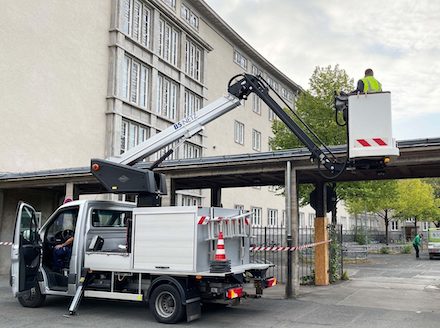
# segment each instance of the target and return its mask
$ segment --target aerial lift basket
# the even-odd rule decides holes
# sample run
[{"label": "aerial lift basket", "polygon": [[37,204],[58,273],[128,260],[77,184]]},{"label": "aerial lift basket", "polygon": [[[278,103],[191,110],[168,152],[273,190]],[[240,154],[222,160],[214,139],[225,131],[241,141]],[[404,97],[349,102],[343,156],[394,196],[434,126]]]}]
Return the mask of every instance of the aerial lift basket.
[{"label": "aerial lift basket", "polygon": [[393,137],[392,132],[391,105],[391,92],[381,92],[379,93],[371,93],[351,95],[348,98],[348,104],[349,156],[350,159],[375,158],[394,157],[399,155],[399,150],[397,147],[396,141]]}]

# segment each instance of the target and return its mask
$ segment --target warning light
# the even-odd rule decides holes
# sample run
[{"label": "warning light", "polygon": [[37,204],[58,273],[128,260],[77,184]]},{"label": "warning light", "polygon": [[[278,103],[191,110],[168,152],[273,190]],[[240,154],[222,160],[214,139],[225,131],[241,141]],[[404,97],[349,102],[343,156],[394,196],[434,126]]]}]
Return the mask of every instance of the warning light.
[{"label": "warning light", "polygon": [[389,157],[385,157],[384,160],[384,164],[387,164],[391,161]]},{"label": "warning light", "polygon": [[238,298],[243,296],[243,287],[238,287],[236,288],[228,289],[226,293],[226,297],[229,299],[233,299]]},{"label": "warning light", "polygon": [[277,283],[277,281],[275,277],[273,277],[266,280],[266,288],[272,287],[276,285]]},{"label": "warning light", "polygon": [[99,164],[95,163],[93,164],[92,165],[92,171],[99,171],[100,169],[100,168]]},{"label": "warning light", "polygon": [[196,275],[195,279],[198,280],[202,280],[203,277],[200,275]]}]

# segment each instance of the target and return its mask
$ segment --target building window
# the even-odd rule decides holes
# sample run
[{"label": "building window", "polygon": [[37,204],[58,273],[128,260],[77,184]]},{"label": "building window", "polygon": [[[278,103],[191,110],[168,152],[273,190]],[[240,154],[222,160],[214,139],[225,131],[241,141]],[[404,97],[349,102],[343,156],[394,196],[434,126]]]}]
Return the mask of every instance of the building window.
[{"label": "building window", "polygon": [[194,196],[182,195],[181,201],[181,205],[184,206],[200,206],[201,204],[201,198],[199,197]]},{"label": "building window", "polygon": [[254,65],[252,65],[252,74],[255,76],[261,75],[262,76],[263,74],[261,70],[257,67]]},{"label": "building window", "polygon": [[278,210],[276,209],[268,209],[268,226],[278,226]]},{"label": "building window", "polygon": [[172,120],[176,119],[177,108],[178,86],[177,84],[161,75],[159,74],[157,84],[157,113],[168,118]]},{"label": "building window", "polygon": [[236,143],[243,145],[244,143],[244,124],[240,122],[236,121],[234,123],[234,139]]},{"label": "building window", "polygon": [[399,229],[399,225],[398,223],[400,222],[396,221],[392,220],[391,222],[390,220],[391,228],[390,226],[391,230],[392,231],[398,231]]},{"label": "building window", "polygon": [[252,217],[252,225],[259,226],[261,226],[262,222],[262,208],[256,207],[251,207]]},{"label": "building window", "polygon": [[308,216],[308,227],[313,228],[314,226],[315,214],[311,213],[309,213]]},{"label": "building window", "polygon": [[185,49],[185,73],[195,80],[200,81],[201,79],[202,52],[202,50],[198,47],[191,41],[187,39]]},{"label": "building window", "polygon": [[348,218],[344,216],[342,216],[340,217],[340,221],[339,223],[345,227],[347,230],[348,228]]},{"label": "building window", "polygon": [[234,52],[234,62],[236,63],[245,70],[247,70],[247,59],[240,53],[236,50]]},{"label": "building window", "polygon": [[261,132],[258,131],[254,129],[252,131],[252,149],[257,151],[261,151]]},{"label": "building window", "polygon": [[269,121],[273,121],[275,117],[275,113],[269,108],[268,109],[268,119]]},{"label": "building window", "polygon": [[305,219],[305,213],[300,211],[299,214],[299,226],[300,228],[304,228],[306,226]]},{"label": "building window", "polygon": [[[153,157],[156,161],[158,159],[171,149],[175,150],[177,145],[177,142],[173,142],[172,144],[168,145],[157,152],[153,155]],[[168,157],[167,156],[165,160],[172,160],[177,158],[177,153],[178,152],[174,151]],[[161,131],[157,131],[158,134]]]},{"label": "building window", "polygon": [[144,4],[140,1],[136,0],[123,0],[123,32],[131,37],[146,47],[150,47],[151,33],[152,17],[151,10]]},{"label": "building window", "polygon": [[149,128],[145,126],[122,119],[121,133],[120,154],[126,153],[126,151],[143,142],[149,138]]},{"label": "building window", "polygon": [[148,103],[148,93],[150,69],[146,66],[128,56],[124,56],[122,86],[121,96],[125,99],[132,103],[136,104],[142,107],[147,107]]},{"label": "building window", "polygon": [[270,186],[268,186],[268,191],[271,192],[276,192],[276,186],[272,185]]},{"label": "building window", "polygon": [[184,117],[187,117],[192,115],[201,108],[202,101],[201,97],[198,96],[193,93],[188,91],[189,90],[185,90],[184,95]]},{"label": "building window", "polygon": [[258,113],[256,114],[261,114],[261,99],[255,94],[253,94],[252,97],[252,106],[253,112]]},{"label": "building window", "polygon": [[181,6],[181,17],[191,26],[196,29],[198,29],[199,25],[199,19],[197,15],[190,9],[185,5],[183,3]]},{"label": "building window", "polygon": [[184,151],[183,158],[197,158],[201,157],[202,148],[199,146],[192,144],[188,143],[184,143]]},{"label": "building window", "polygon": [[175,66],[177,66],[178,59],[179,39],[179,33],[177,29],[173,27],[164,20],[160,19],[159,22],[159,56],[163,58],[166,61]]},{"label": "building window", "polygon": [[174,9],[176,8],[176,0],[162,0],[162,2],[163,2],[169,6],[170,7]]},{"label": "building window", "polygon": [[244,205],[239,204],[235,204],[234,207],[234,209],[237,209],[241,211],[244,211]]},{"label": "building window", "polygon": [[422,222],[422,230],[424,231],[428,231],[429,226],[429,222]]},{"label": "building window", "polygon": [[282,210],[282,220],[281,224],[284,228],[286,225],[286,210]]}]

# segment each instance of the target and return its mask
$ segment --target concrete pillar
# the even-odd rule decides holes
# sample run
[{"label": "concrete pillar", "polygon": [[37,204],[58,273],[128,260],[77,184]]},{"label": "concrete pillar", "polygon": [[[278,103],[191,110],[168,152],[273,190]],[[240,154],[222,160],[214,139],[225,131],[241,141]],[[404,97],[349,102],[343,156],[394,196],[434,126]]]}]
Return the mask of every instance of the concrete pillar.
[{"label": "concrete pillar", "polygon": [[[299,242],[299,208],[298,203],[297,180],[296,170],[290,161],[287,163],[285,179],[286,195],[286,225],[287,247],[298,246]],[[287,278],[285,293],[286,298],[294,298],[299,296],[300,279],[299,274],[299,253],[296,251],[292,252],[288,252]]]},{"label": "concrete pillar", "polygon": [[70,182],[68,183],[66,183],[65,192],[65,200],[69,198],[69,199],[73,200],[74,198],[74,184]]},{"label": "concrete pillar", "polygon": [[215,188],[211,188],[211,206],[216,207],[222,207],[221,200],[221,188],[217,187],[213,187]]},{"label": "concrete pillar", "polygon": [[176,206],[176,191],[174,179],[166,177],[167,193],[167,195],[162,196],[162,206]]},{"label": "concrete pillar", "polygon": [[[326,216],[327,211],[326,206],[326,190],[324,181],[316,184],[317,194],[317,199],[316,216],[314,225],[315,229],[315,242],[328,241],[328,233],[327,228],[328,224],[328,220]],[[315,284],[319,286],[324,286],[329,284],[329,244],[325,243],[320,245],[316,246],[315,251]]]}]

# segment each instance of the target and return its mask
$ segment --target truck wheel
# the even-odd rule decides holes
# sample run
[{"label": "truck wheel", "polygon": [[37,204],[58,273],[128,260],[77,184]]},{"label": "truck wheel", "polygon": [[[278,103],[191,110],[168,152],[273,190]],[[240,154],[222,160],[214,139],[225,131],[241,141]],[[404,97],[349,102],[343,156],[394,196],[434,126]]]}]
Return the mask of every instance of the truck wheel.
[{"label": "truck wheel", "polygon": [[17,297],[19,302],[23,307],[27,307],[34,308],[42,306],[46,298],[46,295],[41,294],[41,292],[39,286],[37,285],[37,286],[32,288],[29,290],[24,292]]},{"label": "truck wheel", "polygon": [[176,323],[181,320],[184,314],[184,307],[179,292],[175,286],[167,284],[163,284],[154,289],[150,297],[149,302],[149,306],[156,320],[161,323]]}]

